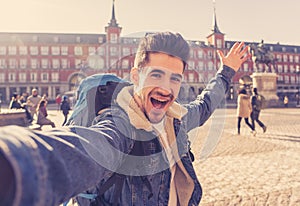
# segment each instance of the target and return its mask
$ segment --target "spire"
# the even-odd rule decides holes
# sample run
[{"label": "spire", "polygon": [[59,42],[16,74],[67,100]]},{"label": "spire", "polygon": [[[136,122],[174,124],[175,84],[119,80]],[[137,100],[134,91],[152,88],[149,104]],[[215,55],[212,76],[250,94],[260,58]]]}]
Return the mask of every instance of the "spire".
[{"label": "spire", "polygon": [[112,16],[110,21],[109,26],[114,27],[118,27],[118,25],[117,21],[115,17],[115,13],[114,4],[115,0],[113,0],[112,12]]},{"label": "spire", "polygon": [[216,15],[216,11],[215,0],[213,0],[214,13],[213,20],[213,28],[212,29],[213,33],[221,33],[222,35],[222,33],[219,29],[217,23]]}]

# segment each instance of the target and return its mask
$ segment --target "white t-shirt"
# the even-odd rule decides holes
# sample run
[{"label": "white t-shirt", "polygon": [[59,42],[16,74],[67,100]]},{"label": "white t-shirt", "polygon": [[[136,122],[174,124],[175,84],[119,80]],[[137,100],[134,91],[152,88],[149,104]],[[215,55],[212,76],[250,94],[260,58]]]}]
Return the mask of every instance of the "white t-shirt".
[{"label": "white t-shirt", "polygon": [[153,126],[158,134],[159,134],[161,138],[159,139],[161,140],[165,150],[170,166],[171,172],[170,192],[169,198],[168,205],[171,206],[177,205],[177,198],[176,187],[174,179],[175,174],[176,170],[176,164],[175,159],[172,153],[170,142],[168,140],[167,134],[164,125],[165,125],[165,121],[163,119],[162,121],[156,124],[153,124]]}]

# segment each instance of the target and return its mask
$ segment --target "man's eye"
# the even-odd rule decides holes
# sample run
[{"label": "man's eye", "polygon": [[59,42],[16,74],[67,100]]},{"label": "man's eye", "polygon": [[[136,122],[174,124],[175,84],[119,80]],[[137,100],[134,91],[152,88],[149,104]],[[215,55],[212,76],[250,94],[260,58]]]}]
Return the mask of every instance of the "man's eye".
[{"label": "man's eye", "polygon": [[174,82],[180,83],[181,82],[181,78],[177,77],[173,77],[170,79]]},{"label": "man's eye", "polygon": [[159,78],[161,77],[161,74],[157,73],[154,73],[150,75],[152,76],[150,77]]}]

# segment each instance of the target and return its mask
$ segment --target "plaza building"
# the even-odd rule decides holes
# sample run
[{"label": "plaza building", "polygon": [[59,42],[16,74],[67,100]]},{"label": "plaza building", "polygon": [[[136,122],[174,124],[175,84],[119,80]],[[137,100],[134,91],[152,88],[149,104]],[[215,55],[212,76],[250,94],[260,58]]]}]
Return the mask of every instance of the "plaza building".
[{"label": "plaza building", "polygon": [[[3,102],[8,102],[14,92],[20,93],[29,92],[34,88],[38,89],[40,95],[47,94],[49,101],[54,100],[57,94],[63,94],[76,89],[81,80],[90,75],[97,73],[113,73],[123,78],[128,78],[130,70],[134,62],[134,58],[140,38],[145,35],[152,32],[138,33],[126,36],[121,35],[122,27],[118,24],[115,13],[115,6],[113,2],[112,9],[111,18],[103,33],[96,34],[52,33],[20,33],[0,32],[0,97]],[[215,75],[220,64],[216,51],[221,50],[226,54],[236,41],[226,41],[225,34],[221,32],[217,24],[216,13],[214,12],[214,22],[210,33],[205,40],[188,40],[191,47],[190,58],[187,69],[184,74],[184,83],[181,88],[180,97],[183,101],[191,100],[204,89],[209,80]],[[300,62],[300,46],[293,45],[271,44],[266,43],[265,47],[275,55],[276,59],[277,87],[277,96],[288,95],[292,101],[296,97],[299,91],[300,77],[300,72],[299,68]],[[230,91],[227,96],[227,101],[235,101],[239,84],[239,79],[246,75],[251,75],[254,71],[254,64],[250,58],[242,66],[233,79]],[[258,70],[264,71],[266,65],[262,64],[258,64]],[[247,44],[258,44],[258,42],[244,42]]]}]

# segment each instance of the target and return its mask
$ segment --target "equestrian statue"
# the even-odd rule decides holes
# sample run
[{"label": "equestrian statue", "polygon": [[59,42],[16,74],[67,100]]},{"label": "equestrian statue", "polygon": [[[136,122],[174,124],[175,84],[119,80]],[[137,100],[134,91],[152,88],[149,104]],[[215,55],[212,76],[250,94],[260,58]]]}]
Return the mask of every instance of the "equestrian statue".
[{"label": "equestrian statue", "polygon": [[[264,43],[264,40],[262,40],[261,43],[257,44],[250,44],[249,47],[252,58],[254,69],[255,72],[276,72],[276,59],[275,57],[266,46]],[[266,68],[263,69],[263,71],[259,71],[258,66],[259,63],[266,65]]]}]

